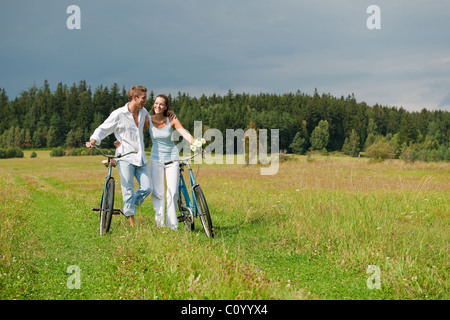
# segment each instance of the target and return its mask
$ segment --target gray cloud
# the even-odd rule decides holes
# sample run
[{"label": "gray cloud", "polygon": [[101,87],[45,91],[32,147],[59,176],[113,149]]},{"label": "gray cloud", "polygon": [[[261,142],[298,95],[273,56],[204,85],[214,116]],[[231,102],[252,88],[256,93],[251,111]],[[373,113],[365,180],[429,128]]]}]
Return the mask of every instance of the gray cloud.
[{"label": "gray cloud", "polygon": [[54,89],[59,81],[68,84],[84,80],[92,86],[118,84],[127,87],[140,82],[159,92],[174,93],[184,90],[192,95],[222,93],[227,91],[257,93],[262,92],[281,93],[300,90],[311,94],[315,90],[339,96],[354,93],[357,99],[371,104],[396,105],[412,110],[437,108],[447,101],[450,78],[450,3],[445,0],[418,1],[376,1],[381,9],[381,30],[366,29],[367,8],[373,2],[354,0],[329,1],[270,0],[222,1],[198,0],[131,1],[77,0],[81,10],[82,30],[68,30],[65,26],[69,1],[7,1],[0,3],[0,35],[2,42],[0,49],[0,87],[5,88],[11,98],[35,83],[39,86],[47,78]]}]

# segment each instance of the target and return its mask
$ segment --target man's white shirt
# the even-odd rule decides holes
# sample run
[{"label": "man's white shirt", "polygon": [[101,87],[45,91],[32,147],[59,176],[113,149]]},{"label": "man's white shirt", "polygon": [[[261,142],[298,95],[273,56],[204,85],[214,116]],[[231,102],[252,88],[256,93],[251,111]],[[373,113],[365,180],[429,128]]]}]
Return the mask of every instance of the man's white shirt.
[{"label": "man's white shirt", "polygon": [[132,113],[128,110],[128,102],[126,105],[112,112],[108,118],[96,129],[90,139],[96,139],[96,145],[100,145],[101,141],[110,134],[114,133],[116,139],[121,142],[121,146],[117,148],[116,153],[124,154],[133,151],[137,151],[137,154],[131,154],[116,160],[119,161],[125,161],[136,166],[141,166],[148,163],[145,152],[143,129],[146,117],[150,117],[148,112],[145,108],[139,109],[139,117],[138,126],[136,126]]}]

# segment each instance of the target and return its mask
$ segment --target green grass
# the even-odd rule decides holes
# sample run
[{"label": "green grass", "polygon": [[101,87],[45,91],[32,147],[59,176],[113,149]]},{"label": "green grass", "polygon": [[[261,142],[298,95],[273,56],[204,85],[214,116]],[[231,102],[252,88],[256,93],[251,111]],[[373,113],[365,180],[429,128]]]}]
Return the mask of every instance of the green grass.
[{"label": "green grass", "polygon": [[[138,211],[136,228],[131,228],[123,217],[114,215],[111,233],[103,237],[98,236],[98,214],[90,210],[99,203],[106,169],[100,165],[101,157],[74,157],[50,158],[47,151],[37,151],[38,158],[6,159],[0,162],[0,299],[251,299],[448,299],[449,199],[448,195],[450,170],[449,163],[425,163],[405,164],[399,161],[371,164],[362,159],[325,157],[309,163],[304,156],[280,164],[279,172],[273,176],[260,176],[258,166],[226,165],[201,165],[197,177],[207,198],[217,236],[213,240],[207,239],[201,229],[200,221],[196,220],[196,231],[192,233],[156,228],[150,197]],[[369,289],[367,269],[370,264],[380,267],[381,290]],[[69,265],[80,268],[81,289],[68,289],[67,282],[71,274],[67,272]],[[116,207],[120,208],[122,203],[116,168]]]}]

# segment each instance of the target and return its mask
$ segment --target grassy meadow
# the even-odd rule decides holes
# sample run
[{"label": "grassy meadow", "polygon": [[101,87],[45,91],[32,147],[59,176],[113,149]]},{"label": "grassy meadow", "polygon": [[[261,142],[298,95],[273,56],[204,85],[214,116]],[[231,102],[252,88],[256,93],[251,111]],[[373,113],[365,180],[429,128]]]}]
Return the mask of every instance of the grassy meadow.
[{"label": "grassy meadow", "polygon": [[[98,214],[90,209],[98,206],[106,171],[99,156],[50,158],[49,151],[37,151],[37,158],[30,158],[30,151],[26,151],[23,159],[0,159],[0,299],[148,299],[152,300],[183,299],[268,299],[292,300],[317,299],[400,299],[449,299],[449,218],[450,163],[407,163],[397,160],[375,163],[362,159],[334,156],[316,157],[313,162],[300,155],[281,163],[277,175],[260,176],[260,165],[201,164],[197,176],[208,201],[216,234],[213,240],[207,239],[197,218],[195,232],[175,231],[156,228],[150,197],[138,211],[135,228],[130,228],[123,216],[114,216],[110,233],[102,238],[98,234]],[[369,266],[378,266],[381,289],[373,288],[373,274],[368,272]],[[116,179],[116,208],[121,208],[122,204],[118,170],[112,171]],[[80,289],[70,287],[73,266],[79,269]]]}]

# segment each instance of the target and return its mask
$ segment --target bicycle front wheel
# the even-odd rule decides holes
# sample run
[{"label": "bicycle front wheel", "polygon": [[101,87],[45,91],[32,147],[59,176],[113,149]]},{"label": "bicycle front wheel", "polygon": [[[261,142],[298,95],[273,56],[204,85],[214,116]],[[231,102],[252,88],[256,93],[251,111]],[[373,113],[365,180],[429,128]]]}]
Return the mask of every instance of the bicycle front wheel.
[{"label": "bicycle front wheel", "polygon": [[198,216],[199,216],[205,232],[207,236],[207,237],[212,238],[214,237],[214,229],[212,223],[210,214],[206,200],[204,195],[200,186],[197,185],[194,189],[194,191],[196,199],[198,211]]},{"label": "bicycle front wheel", "polygon": [[115,183],[114,178],[111,177],[108,181],[106,187],[102,200],[100,214],[100,235],[105,235],[109,232],[114,208],[114,203]]}]

